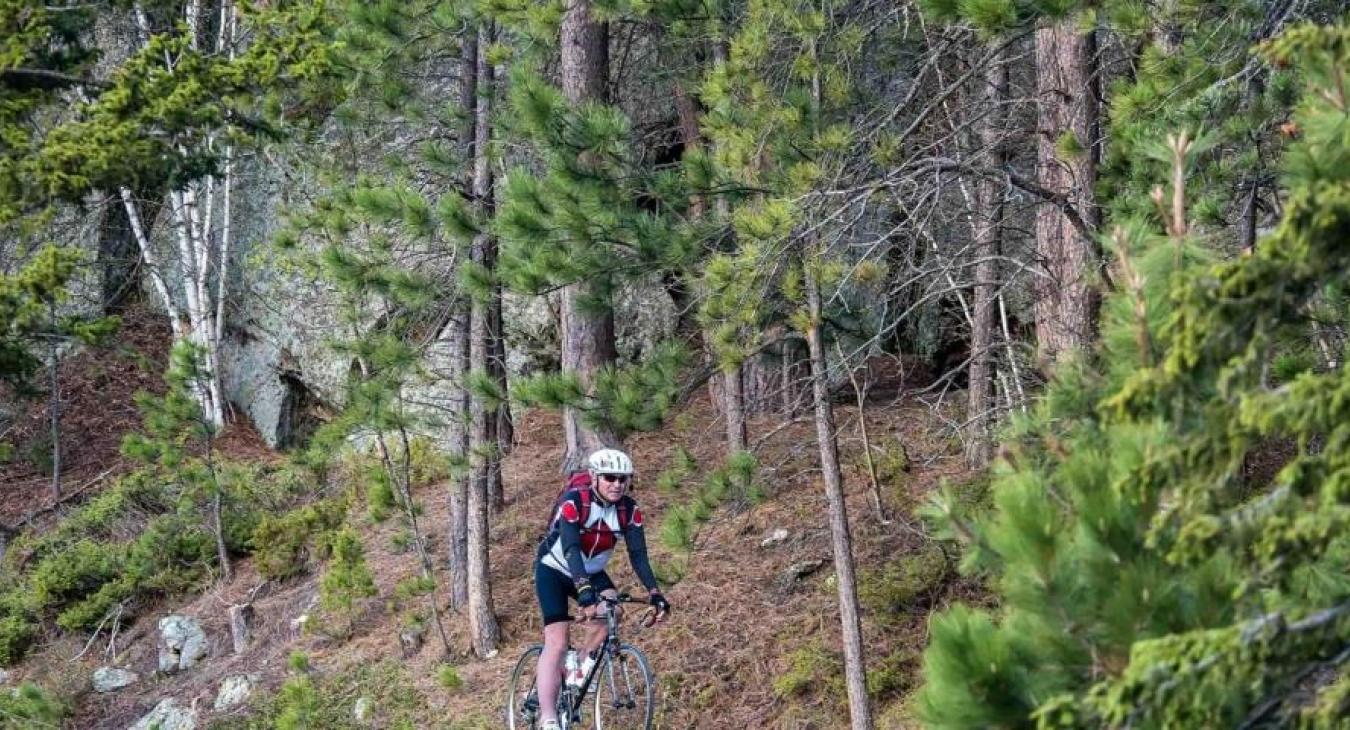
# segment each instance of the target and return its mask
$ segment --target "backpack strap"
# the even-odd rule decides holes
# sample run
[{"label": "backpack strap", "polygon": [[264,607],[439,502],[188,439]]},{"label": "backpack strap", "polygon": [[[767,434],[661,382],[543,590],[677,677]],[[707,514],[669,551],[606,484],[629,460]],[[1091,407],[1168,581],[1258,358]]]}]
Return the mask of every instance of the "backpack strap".
[{"label": "backpack strap", "polygon": [[576,490],[579,494],[581,503],[581,516],[580,523],[582,527],[589,518],[592,496],[590,486],[577,488]]}]

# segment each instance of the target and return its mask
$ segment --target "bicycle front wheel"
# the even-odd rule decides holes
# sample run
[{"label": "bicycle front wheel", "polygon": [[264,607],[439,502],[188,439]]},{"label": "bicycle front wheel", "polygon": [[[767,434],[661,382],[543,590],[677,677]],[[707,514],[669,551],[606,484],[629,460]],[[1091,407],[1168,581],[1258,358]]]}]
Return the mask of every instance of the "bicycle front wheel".
[{"label": "bicycle front wheel", "polygon": [[655,693],[654,676],[649,662],[643,653],[635,647],[625,644],[620,649],[617,654],[608,658],[601,669],[595,694],[594,725],[596,730],[629,730],[634,729],[651,730],[653,722]]},{"label": "bicycle front wheel", "polygon": [[508,685],[505,711],[508,730],[536,730],[538,723],[538,704],[536,684],[536,675],[539,658],[543,648],[543,644],[535,644],[528,648],[518,660],[512,672]]}]

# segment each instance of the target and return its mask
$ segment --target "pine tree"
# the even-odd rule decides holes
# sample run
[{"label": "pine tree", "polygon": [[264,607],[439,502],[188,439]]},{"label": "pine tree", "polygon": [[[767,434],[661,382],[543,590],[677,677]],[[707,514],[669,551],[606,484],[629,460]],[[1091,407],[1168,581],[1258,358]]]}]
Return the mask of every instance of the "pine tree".
[{"label": "pine tree", "polygon": [[[1287,371],[1285,383],[1273,383],[1269,369],[1316,325],[1308,304],[1338,293],[1349,262],[1343,242],[1350,227],[1350,139],[1343,80],[1350,29],[1306,26],[1290,30],[1268,46],[1263,56],[1276,66],[1293,63],[1308,86],[1289,128],[1298,131],[1284,162],[1285,214],[1278,230],[1251,255],[1214,263],[1185,195],[1195,148],[1186,134],[1170,135],[1174,175],[1164,236],[1153,223],[1122,221],[1112,238],[1118,287],[1104,307],[1103,340],[1096,358],[1061,369],[1037,411],[1009,434],[1010,458],[996,467],[992,514],[968,521],[939,504],[973,540],[966,564],[990,571],[1002,601],[996,613],[959,606],[934,618],[920,703],[923,719],[933,727],[1336,727],[1344,710],[1344,660],[1350,641],[1347,523],[1345,420],[1334,394],[1346,388],[1344,364]],[[1243,463],[1286,438],[1298,448],[1270,481],[1248,475]]]},{"label": "pine tree", "polygon": [[[778,300],[777,316],[788,318],[807,343],[817,441],[829,515],[839,604],[851,727],[872,727],[870,704],[865,685],[865,668],[848,513],[844,501],[833,408],[828,391],[829,367],[826,356],[827,320],[827,301],[843,281],[841,261],[828,245],[825,226],[813,226],[815,210],[801,203],[844,157],[850,131],[840,119],[849,91],[834,62],[843,33],[831,26],[836,8],[832,3],[753,2],[747,18],[732,41],[728,63],[715,67],[703,86],[710,111],[705,124],[716,154],[717,172],[757,192],[738,203],[732,216],[740,255],[715,259],[706,270],[721,287],[703,311],[709,322],[720,319],[719,356],[733,365],[753,347],[754,324],[775,312],[765,301]],[[773,84],[784,84],[787,94],[772,92]],[[775,291],[776,297],[757,296],[757,291]],[[785,78],[776,78],[782,68],[791,69]]]},{"label": "pine tree", "polygon": [[59,386],[60,346],[64,343],[78,341],[90,345],[95,344],[113,332],[120,322],[116,317],[99,318],[76,315],[59,316],[59,308],[69,297],[69,286],[81,257],[78,251],[49,246],[42,249],[14,275],[0,275],[0,357],[0,381],[21,394],[31,394],[34,388],[33,375],[45,357],[48,374],[48,415],[52,455],[52,500],[61,499],[61,473],[60,390]]},{"label": "pine tree", "polygon": [[344,527],[331,537],[331,558],[320,582],[321,607],[332,615],[346,620],[345,635],[350,636],[355,629],[356,605],[359,599],[371,597],[377,593],[371,573],[365,562],[364,549],[356,532],[349,527]]},{"label": "pine tree", "polygon": [[563,291],[563,371],[513,386],[511,395],[526,402],[565,408],[568,450],[563,468],[575,468],[589,450],[603,444],[617,444],[627,430],[652,427],[677,393],[672,364],[681,359],[672,347],[663,347],[645,362],[621,367],[615,362],[612,317],[612,298],[621,287],[636,285],[647,271],[680,271],[699,252],[677,219],[689,204],[689,194],[674,174],[645,167],[631,145],[629,120],[607,95],[608,79],[603,24],[583,2],[545,28],[536,27],[535,15],[499,7],[496,16],[516,34],[554,33],[545,48],[552,51],[565,27],[571,41],[565,42],[563,89],[552,86],[540,76],[546,58],[522,54],[510,79],[509,133],[529,141],[539,169],[515,168],[504,179],[500,205],[489,227],[501,237],[500,280],[512,290],[529,294]]},{"label": "pine tree", "polygon": [[214,537],[221,580],[228,582],[232,576],[232,566],[226,544],[223,517],[224,486],[218,469],[216,445],[217,424],[202,411],[197,395],[210,375],[204,368],[202,352],[190,343],[184,341],[176,344],[170,354],[170,364],[165,376],[168,389],[164,396],[138,395],[137,404],[143,415],[143,432],[124,437],[122,449],[125,454],[158,467],[167,476],[181,483],[188,500],[207,514],[207,529]]}]

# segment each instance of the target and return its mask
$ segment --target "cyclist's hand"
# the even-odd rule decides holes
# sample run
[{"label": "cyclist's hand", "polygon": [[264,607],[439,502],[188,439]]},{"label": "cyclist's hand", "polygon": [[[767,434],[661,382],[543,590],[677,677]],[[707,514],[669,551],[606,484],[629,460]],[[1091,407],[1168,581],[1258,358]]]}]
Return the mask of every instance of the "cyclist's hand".
[{"label": "cyclist's hand", "polygon": [[586,584],[578,588],[578,605],[584,609],[592,607],[599,601],[599,593],[590,585]]},{"label": "cyclist's hand", "polygon": [[664,619],[667,614],[669,614],[671,608],[670,604],[660,592],[651,592],[649,602],[656,610],[656,620],[659,621]]}]

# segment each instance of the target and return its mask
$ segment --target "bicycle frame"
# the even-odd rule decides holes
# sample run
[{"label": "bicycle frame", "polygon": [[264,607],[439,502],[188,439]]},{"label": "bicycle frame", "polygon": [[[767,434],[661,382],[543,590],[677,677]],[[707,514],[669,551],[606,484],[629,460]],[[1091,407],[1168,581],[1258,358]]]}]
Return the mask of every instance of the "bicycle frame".
[{"label": "bicycle frame", "polygon": [[607,629],[605,638],[600,647],[597,661],[593,664],[579,687],[572,690],[575,694],[571,699],[567,708],[569,723],[576,723],[580,721],[580,715],[583,704],[587,701],[589,690],[602,668],[622,645],[618,633],[619,623],[618,608],[621,603],[645,603],[641,601],[633,600],[626,595],[622,595],[613,599],[601,596],[601,600],[611,607],[606,616]]}]

